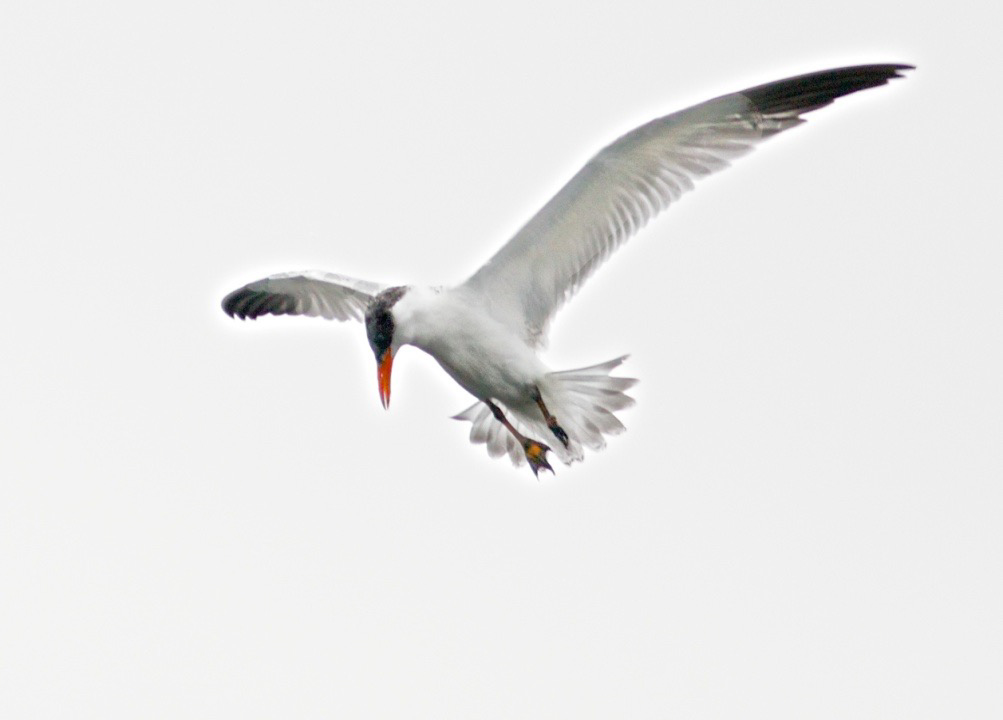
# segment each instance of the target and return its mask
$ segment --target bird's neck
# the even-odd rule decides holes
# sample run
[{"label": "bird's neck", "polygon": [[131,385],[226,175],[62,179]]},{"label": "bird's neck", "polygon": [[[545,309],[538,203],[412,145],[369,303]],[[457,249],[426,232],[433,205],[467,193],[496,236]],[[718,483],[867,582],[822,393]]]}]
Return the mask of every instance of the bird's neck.
[{"label": "bird's neck", "polygon": [[442,287],[428,287],[418,286],[409,288],[403,297],[394,305],[393,312],[395,324],[394,342],[399,345],[411,344],[421,347],[427,336],[441,321],[442,315],[441,300],[443,292]]}]

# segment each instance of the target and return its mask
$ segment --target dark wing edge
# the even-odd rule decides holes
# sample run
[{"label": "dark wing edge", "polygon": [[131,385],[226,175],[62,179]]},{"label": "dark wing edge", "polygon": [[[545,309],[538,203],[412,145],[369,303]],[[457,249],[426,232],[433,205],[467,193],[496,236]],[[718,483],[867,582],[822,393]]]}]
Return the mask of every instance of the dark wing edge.
[{"label": "dark wing edge", "polygon": [[255,319],[264,315],[301,315],[343,321],[351,319],[361,320],[369,302],[384,286],[380,284],[320,271],[306,271],[274,275],[248,284],[226,295],[220,304],[227,315],[241,319]]},{"label": "dark wing edge", "polygon": [[814,72],[749,88],[738,93],[748,98],[759,112],[765,116],[799,115],[819,109],[833,103],[836,99],[863,90],[887,84],[890,80],[905,77],[902,73],[916,68],[907,64],[875,64],[840,68]]},{"label": "dark wing edge", "polygon": [[515,329],[525,324],[528,339],[535,344],[543,340],[551,317],[616,248],[696,185],[698,180],[724,168],[765,139],[806,122],[802,115],[831,104],[838,98],[889,83],[915,67],[908,64],[871,64],[816,71],[730,93],[651,121],[632,130],[601,150],[504,245],[465,282],[485,295],[512,298],[514,302],[494,301],[499,317]]}]

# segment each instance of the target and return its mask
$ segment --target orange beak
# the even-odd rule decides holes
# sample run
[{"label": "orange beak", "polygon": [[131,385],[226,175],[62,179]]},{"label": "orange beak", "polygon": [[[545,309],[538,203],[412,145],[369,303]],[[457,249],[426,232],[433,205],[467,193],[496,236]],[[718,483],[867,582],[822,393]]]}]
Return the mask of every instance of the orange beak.
[{"label": "orange beak", "polygon": [[388,348],[382,355],[378,361],[378,382],[380,398],[384,408],[388,409],[390,400],[391,382],[391,375],[393,360],[393,354],[392,350]]}]

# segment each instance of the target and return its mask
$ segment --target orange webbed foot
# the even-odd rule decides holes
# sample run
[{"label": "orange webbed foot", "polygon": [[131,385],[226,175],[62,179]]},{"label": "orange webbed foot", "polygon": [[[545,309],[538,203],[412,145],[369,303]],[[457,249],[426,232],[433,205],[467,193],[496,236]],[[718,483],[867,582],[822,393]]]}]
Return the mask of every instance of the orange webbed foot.
[{"label": "orange webbed foot", "polygon": [[546,458],[546,453],[552,449],[544,444],[530,439],[526,439],[523,445],[526,457],[533,472],[536,477],[541,469],[547,470],[554,474],[554,470]]}]

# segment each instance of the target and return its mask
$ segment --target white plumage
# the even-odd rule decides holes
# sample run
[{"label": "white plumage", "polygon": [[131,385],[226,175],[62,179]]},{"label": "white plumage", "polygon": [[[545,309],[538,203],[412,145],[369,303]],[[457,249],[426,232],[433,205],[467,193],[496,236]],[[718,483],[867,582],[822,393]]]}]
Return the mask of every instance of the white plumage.
[{"label": "white plumage", "polygon": [[450,288],[393,287],[318,271],[278,274],[249,284],[227,295],[222,306],[229,315],[252,319],[264,314],[302,314],[340,320],[365,318],[369,340],[376,356],[381,399],[388,404],[393,356],[401,345],[412,344],[434,357],[449,375],[479,401],[455,417],[471,423],[470,441],[486,444],[490,456],[508,455],[517,466],[528,460],[534,472],[547,467],[546,452],[552,450],[565,464],[582,459],[584,446],[597,451],[605,445],[604,437],[624,430],[615,413],[633,402],[624,392],[637,381],[609,375],[625,358],[575,370],[552,373],[537,357],[554,314],[611,253],[705,176],[724,168],[764,139],[803,122],[802,115],[848,94],[887,83],[910,65],[869,65],[828,70],[770,83],[714,99],[637,127],[599,152],[529,222],[466,282]]}]

